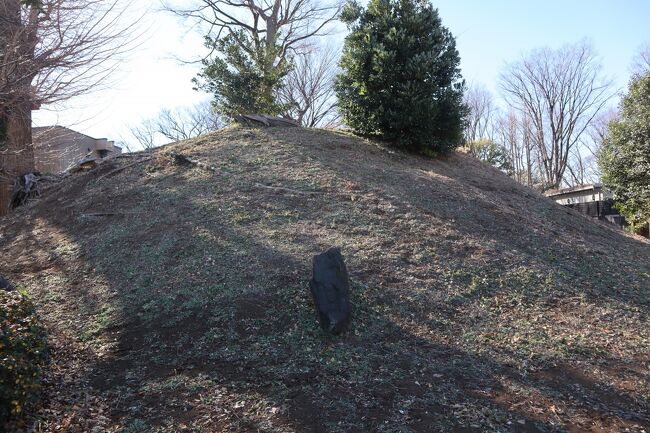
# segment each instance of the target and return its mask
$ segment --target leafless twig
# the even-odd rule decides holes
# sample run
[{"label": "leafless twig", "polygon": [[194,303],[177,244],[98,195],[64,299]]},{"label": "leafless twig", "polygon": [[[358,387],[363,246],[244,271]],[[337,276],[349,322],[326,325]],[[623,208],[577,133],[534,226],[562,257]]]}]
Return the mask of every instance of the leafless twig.
[{"label": "leafless twig", "polygon": [[171,0],[165,4],[165,9],[181,17],[203,24],[203,28],[214,40],[243,30],[252,42],[252,47],[242,40],[239,45],[246,52],[252,55],[270,44],[278,45],[279,51],[274,66],[287,62],[290,56],[295,53],[304,52],[312,38],[328,34],[337,19],[343,3],[339,0],[321,2],[314,0],[196,0],[187,5],[187,1],[179,4]]},{"label": "leafless twig", "polygon": [[284,87],[280,98],[289,105],[288,117],[295,119],[303,126],[308,127],[325,126],[336,121],[338,117],[336,110],[336,100],[333,87],[333,81],[337,71],[338,52],[331,47],[316,49],[295,56],[295,67],[291,70],[286,78]]},{"label": "leafless twig", "polygon": [[611,81],[602,79],[600,72],[601,67],[591,46],[584,42],[573,45],[566,46],[559,50],[543,49],[537,50],[517,62],[510,64],[501,76],[500,84],[507,102],[529,122],[530,138],[536,148],[540,163],[540,168],[547,187],[556,188],[562,183],[572,152],[596,115],[602,110],[613,95]]}]

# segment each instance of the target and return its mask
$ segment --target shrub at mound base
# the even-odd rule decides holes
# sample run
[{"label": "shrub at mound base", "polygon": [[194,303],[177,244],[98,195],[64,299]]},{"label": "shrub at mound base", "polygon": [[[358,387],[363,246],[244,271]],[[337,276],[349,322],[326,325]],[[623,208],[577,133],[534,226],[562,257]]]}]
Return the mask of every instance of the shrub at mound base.
[{"label": "shrub at mound base", "polygon": [[39,387],[41,372],[46,356],[46,340],[45,331],[39,320],[34,307],[27,297],[17,291],[6,292],[0,289],[0,427],[11,418],[20,414],[26,403],[33,399]]}]

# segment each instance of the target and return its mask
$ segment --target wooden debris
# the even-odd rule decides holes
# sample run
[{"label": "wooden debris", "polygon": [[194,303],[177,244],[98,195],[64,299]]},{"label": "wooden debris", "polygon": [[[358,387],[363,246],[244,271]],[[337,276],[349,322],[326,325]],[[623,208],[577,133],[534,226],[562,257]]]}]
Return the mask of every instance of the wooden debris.
[{"label": "wooden debris", "polygon": [[190,158],[182,154],[174,152],[170,152],[169,155],[172,159],[175,164],[180,166],[191,167],[196,167],[201,168],[205,170],[213,172],[217,172],[218,170],[216,167],[210,166],[204,163]]},{"label": "wooden debris", "polygon": [[112,216],[131,215],[135,215],[140,213],[134,212],[95,212],[93,213],[82,213],[81,216],[84,217],[101,217]]},{"label": "wooden debris", "polygon": [[12,197],[10,207],[14,209],[27,203],[31,199],[38,197],[40,193],[38,182],[41,175],[37,172],[33,172],[31,173],[27,173],[21,176],[17,176],[14,181]]},{"label": "wooden debris", "polygon": [[145,158],[144,158],[134,162],[117,168],[101,176],[97,179],[98,181],[111,176],[124,170],[128,168],[136,165],[150,160],[154,157],[150,156]]},{"label": "wooden debris", "polygon": [[265,185],[260,183],[254,183],[255,187],[261,188],[273,191],[290,193],[294,194],[311,195],[326,194],[330,195],[334,195],[346,197],[350,197],[362,194],[362,191],[358,191],[358,190],[342,192],[334,191],[320,190],[322,191],[312,190],[301,190],[280,186]]},{"label": "wooden debris", "polygon": [[275,191],[291,193],[295,194],[312,195],[317,194],[323,192],[313,191],[308,191],[298,190],[286,187],[278,186],[271,186],[258,183],[253,184],[258,188],[262,188]]},{"label": "wooden debris", "polygon": [[127,153],[114,156],[112,159],[113,159],[136,158],[144,156],[148,156],[152,154],[151,150],[144,150],[146,151],[141,151],[137,152]]},{"label": "wooden debris", "polygon": [[235,121],[243,125],[252,126],[279,127],[300,127],[299,123],[293,119],[271,116],[263,114],[242,114],[234,117]]},{"label": "wooden debris", "polygon": [[64,171],[70,173],[74,173],[82,171],[89,171],[95,169],[99,164],[103,162],[102,158],[95,157],[88,155],[73,164]]}]

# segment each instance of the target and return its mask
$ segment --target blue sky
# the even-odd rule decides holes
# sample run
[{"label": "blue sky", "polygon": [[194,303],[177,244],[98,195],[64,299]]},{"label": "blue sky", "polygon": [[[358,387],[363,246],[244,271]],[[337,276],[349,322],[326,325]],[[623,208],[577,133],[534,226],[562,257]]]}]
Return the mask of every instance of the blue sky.
[{"label": "blue sky", "polygon": [[[602,60],[604,73],[614,79],[617,87],[624,88],[629,78],[632,59],[643,43],[650,43],[650,0],[563,0],[528,1],[502,0],[438,0],[433,2],[438,9],[444,23],[456,37],[462,61],[462,72],[468,82],[479,82],[496,93],[498,77],[505,63],[513,61],[532,49],[546,46],[555,47],[587,39],[591,41]],[[180,64],[175,58],[191,58],[203,52],[201,37],[173,18],[154,11],[158,6],[157,0],[135,0],[130,3],[135,9],[132,14],[139,16],[144,10],[150,10],[140,22],[148,29],[147,36],[138,50],[123,61],[113,89],[95,93],[53,110],[36,112],[34,118],[37,126],[58,123],[97,137],[117,139],[128,136],[126,125],[136,125],[145,118],[153,116],[162,108],[190,105],[208,97],[192,90],[191,79],[197,72],[197,66]]]},{"label": "blue sky", "polygon": [[604,73],[614,79],[617,86],[624,87],[628,80],[631,61],[643,43],[650,43],[650,1],[646,0],[548,0],[544,1],[506,0],[439,0],[433,2],[438,9],[444,23],[457,38],[457,45],[461,56],[463,75],[469,81],[477,81],[496,91],[496,82],[505,62],[512,61],[534,48],[546,46],[559,47],[567,43],[574,43],[586,38],[591,41],[602,60]]}]

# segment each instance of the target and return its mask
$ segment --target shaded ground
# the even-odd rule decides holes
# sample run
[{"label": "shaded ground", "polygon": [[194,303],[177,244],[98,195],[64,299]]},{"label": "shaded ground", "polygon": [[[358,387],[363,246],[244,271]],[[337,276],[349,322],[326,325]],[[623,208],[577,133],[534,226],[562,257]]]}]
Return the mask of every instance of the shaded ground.
[{"label": "shaded ground", "polygon": [[[120,159],[60,183],[41,199],[0,224],[1,272],[23,285],[33,297],[51,333],[52,359],[44,403],[33,413],[36,431],[49,432],[588,432],[650,432],[650,328],[650,244],[561,207],[474,160],[459,154],[437,161],[396,153],[368,142],[337,133],[314,130],[235,128],[158,150],[150,160]],[[311,256],[333,245],[341,246],[351,272],[355,313],[352,332],[337,338],[324,337],[317,325],[307,290]],[[176,166],[168,153],[180,152],[215,168]]]}]

